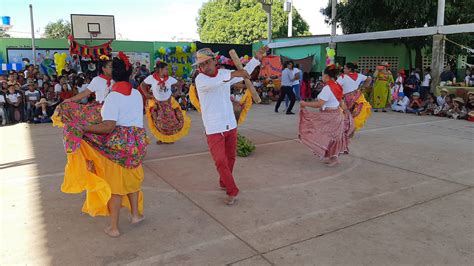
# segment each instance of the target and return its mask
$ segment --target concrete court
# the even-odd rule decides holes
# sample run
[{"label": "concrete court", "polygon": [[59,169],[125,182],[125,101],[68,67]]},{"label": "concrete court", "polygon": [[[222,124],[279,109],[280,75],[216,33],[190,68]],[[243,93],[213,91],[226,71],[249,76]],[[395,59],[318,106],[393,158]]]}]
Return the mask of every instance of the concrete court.
[{"label": "concrete court", "polygon": [[408,265],[412,264],[451,265],[472,265],[474,258],[474,123],[396,113],[374,113],[367,126],[351,141],[351,154],[342,158],[343,164],[337,168],[324,167],[303,145],[296,141],[298,117],[273,113],[273,106],[255,105],[240,132],[257,144],[257,149],[249,158],[238,158],[235,175],[242,192],[238,204],[229,208],[223,204],[224,193],[218,189],[217,174],[207,148],[199,114],[190,111],[193,121],[190,135],[174,145],[151,144],[144,164],[146,176],[144,183],[146,222],[136,227],[129,226],[127,214],[123,209],[121,224],[122,236],[117,239],[108,238],[102,231],[107,221],[106,217],[92,218],[80,212],[84,195],[71,195],[60,192],[65,162],[60,130],[47,125],[19,125],[0,128],[1,142],[0,178],[1,190],[1,265],[240,265]]}]

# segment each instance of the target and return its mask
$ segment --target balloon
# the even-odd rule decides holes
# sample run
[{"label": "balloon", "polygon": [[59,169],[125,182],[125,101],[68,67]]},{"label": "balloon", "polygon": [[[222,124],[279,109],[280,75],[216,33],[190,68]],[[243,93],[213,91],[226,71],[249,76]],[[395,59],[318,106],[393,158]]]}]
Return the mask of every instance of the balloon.
[{"label": "balloon", "polygon": [[62,71],[64,68],[66,64],[67,54],[65,53],[55,53],[54,56],[54,62],[56,66],[56,71],[58,75],[61,75]]},{"label": "balloon", "polygon": [[197,51],[197,47],[195,43],[192,43],[191,46],[191,52],[194,53]]},{"label": "balloon", "polygon": [[249,61],[249,56],[247,55],[245,55],[244,58],[246,61]]},{"label": "balloon", "polygon": [[181,46],[177,46],[176,49],[176,53],[178,54],[182,54],[183,52],[183,48]]},{"label": "balloon", "polygon": [[166,49],[164,47],[160,47],[159,49],[159,53],[162,54],[166,54]]},{"label": "balloon", "polygon": [[190,52],[190,47],[187,45],[183,46],[184,53],[185,52],[187,53]]},{"label": "balloon", "polygon": [[171,54],[172,53],[171,48],[167,47],[169,48],[166,48],[166,54]]}]

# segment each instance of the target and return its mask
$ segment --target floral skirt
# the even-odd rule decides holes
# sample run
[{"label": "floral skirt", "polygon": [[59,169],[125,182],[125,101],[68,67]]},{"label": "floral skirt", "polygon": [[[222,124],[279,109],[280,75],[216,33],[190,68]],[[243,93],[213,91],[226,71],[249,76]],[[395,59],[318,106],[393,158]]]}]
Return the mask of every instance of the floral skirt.
[{"label": "floral skirt", "polygon": [[341,109],[333,110],[326,110],[318,112],[311,112],[305,109],[301,109],[300,112],[299,137],[300,141],[305,145],[316,155],[322,159],[336,158],[341,154],[349,154],[349,137],[353,132],[353,121],[351,116],[345,113]]},{"label": "floral skirt", "polygon": [[182,110],[178,102],[171,96],[170,99],[166,101],[158,101],[154,99],[148,100],[148,105],[146,109],[146,116],[151,133],[160,141],[167,143],[172,143],[186,136],[189,132],[191,121],[190,117],[186,113],[186,111]]}]

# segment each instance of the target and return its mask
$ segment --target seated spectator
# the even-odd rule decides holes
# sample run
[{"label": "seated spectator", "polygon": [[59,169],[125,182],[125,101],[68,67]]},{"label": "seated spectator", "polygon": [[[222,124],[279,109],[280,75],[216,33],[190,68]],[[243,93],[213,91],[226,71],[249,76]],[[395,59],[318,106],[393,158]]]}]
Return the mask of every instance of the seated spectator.
[{"label": "seated spectator", "polygon": [[474,111],[474,91],[470,91],[469,93],[468,91],[467,97],[468,97],[467,99],[466,108],[468,111],[469,112]]},{"label": "seated spectator", "polygon": [[418,115],[420,114],[420,112],[424,110],[423,105],[423,103],[420,97],[420,93],[418,92],[414,92],[412,95],[412,97],[406,111],[408,113],[414,113]]},{"label": "seated spectator", "polygon": [[[80,78],[78,78],[76,82],[77,92],[77,93],[81,93],[87,89],[88,84],[86,84],[84,79]],[[88,101],[88,97],[83,97],[79,102],[83,104],[86,104]]]},{"label": "seated spectator", "polygon": [[465,119],[467,116],[467,110],[465,106],[464,107],[465,103],[463,99],[459,97],[457,97],[453,99],[453,107],[449,110],[447,112],[447,116],[448,118],[459,119]]},{"label": "seated spectator", "polygon": [[427,99],[424,104],[424,111],[421,112],[420,115],[434,115],[434,113],[438,106],[436,102],[436,98],[433,93],[429,93],[427,97]]},{"label": "seated spectator", "polygon": [[448,90],[444,88],[442,89],[441,90],[441,95],[437,97],[437,102],[438,106],[443,106],[445,103],[445,99],[448,93]]},{"label": "seated spectator", "polygon": [[435,111],[434,114],[437,116],[445,117],[446,116],[448,111],[453,108],[453,101],[452,101],[454,97],[453,95],[446,95],[444,99],[445,99],[445,101],[443,105],[439,105]]},{"label": "seated spectator", "polygon": [[393,111],[397,112],[401,112],[405,113],[408,106],[410,102],[409,98],[402,92],[400,92],[398,96],[398,99],[394,101],[391,107]]},{"label": "seated spectator", "polygon": [[65,84],[62,84],[62,90],[59,94],[59,97],[61,101],[63,101],[69,98],[73,97],[73,94],[71,90],[69,90],[69,85],[67,83],[63,83]]},{"label": "seated spectator", "polygon": [[67,63],[66,64],[64,67],[64,68],[61,73],[62,76],[69,76],[71,74],[75,74],[76,72],[75,70],[71,69],[70,65],[71,64]]},{"label": "seated spectator", "polygon": [[[0,92],[0,117],[2,121],[2,125],[4,126],[6,125],[8,121],[7,117],[8,117],[6,109],[6,101],[5,94],[2,92]],[[5,83],[6,85],[6,82]]]},{"label": "seated spectator", "polygon": [[41,96],[41,94],[35,87],[34,83],[30,82],[28,85],[28,89],[25,93],[26,113],[26,118],[27,122],[32,122],[35,116],[36,110],[36,103],[40,100]]},{"label": "seated spectator", "polygon": [[8,93],[5,97],[9,107],[10,120],[14,123],[22,122],[20,121],[22,120],[21,113],[21,107],[22,97],[20,93],[16,90],[14,85],[8,87]]}]

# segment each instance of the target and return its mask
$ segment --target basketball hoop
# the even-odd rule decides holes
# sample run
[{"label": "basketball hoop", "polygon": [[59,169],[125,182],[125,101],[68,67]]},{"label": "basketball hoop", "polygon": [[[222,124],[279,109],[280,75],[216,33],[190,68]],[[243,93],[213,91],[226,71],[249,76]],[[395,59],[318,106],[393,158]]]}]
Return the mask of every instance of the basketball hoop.
[{"label": "basketball hoop", "polygon": [[90,35],[91,33],[91,38],[96,38],[98,36],[99,32],[91,32]]}]

